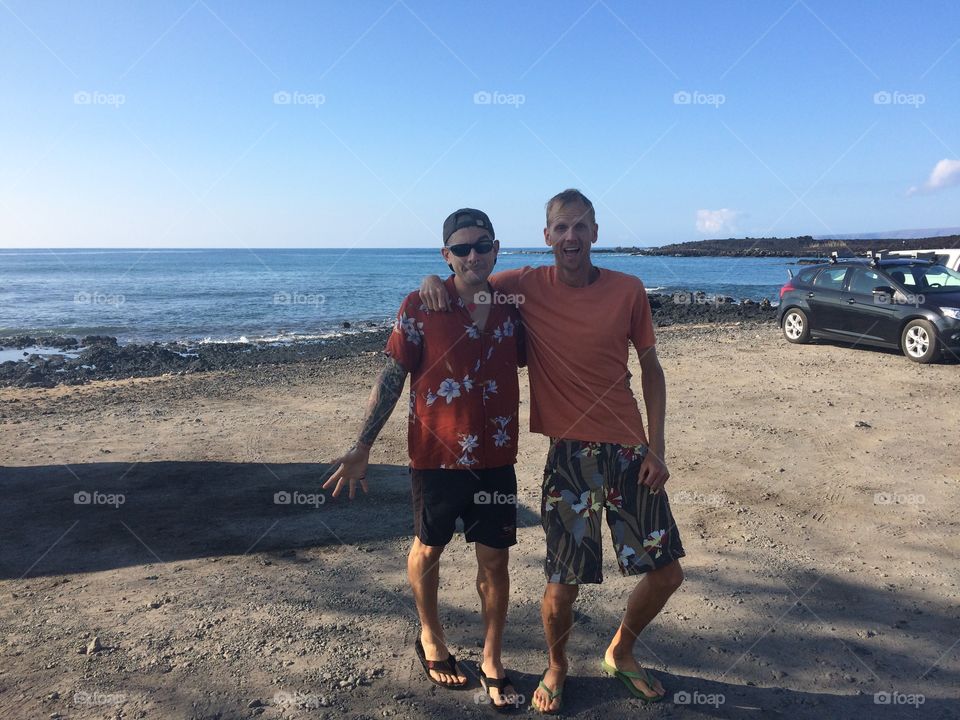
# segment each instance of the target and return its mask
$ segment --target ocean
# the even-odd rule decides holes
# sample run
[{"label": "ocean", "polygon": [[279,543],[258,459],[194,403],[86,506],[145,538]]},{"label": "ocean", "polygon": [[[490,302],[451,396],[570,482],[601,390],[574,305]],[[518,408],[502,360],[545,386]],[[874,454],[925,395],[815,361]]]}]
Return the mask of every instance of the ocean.
[{"label": "ocean", "polygon": [[[438,249],[110,249],[0,250],[0,334],[113,335],[122,343],[182,340],[220,342],[311,339],[344,332],[342,323],[349,322],[355,332],[371,322],[381,324],[391,321],[402,299],[428,274],[449,275]],[[743,298],[776,300],[795,258],[701,258],[633,256],[628,254],[593,253],[594,265],[638,275],[650,291],[702,290],[707,293]],[[497,269],[552,263],[551,254],[503,248],[498,259]]]}]

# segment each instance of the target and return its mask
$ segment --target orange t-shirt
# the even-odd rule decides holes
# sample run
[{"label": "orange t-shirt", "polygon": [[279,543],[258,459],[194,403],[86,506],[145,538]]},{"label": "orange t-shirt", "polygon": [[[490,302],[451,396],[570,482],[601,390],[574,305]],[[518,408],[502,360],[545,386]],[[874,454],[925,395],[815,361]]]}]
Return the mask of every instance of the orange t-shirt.
[{"label": "orange t-shirt", "polygon": [[530,430],[550,437],[629,445],[648,444],[639,407],[630,385],[630,373],[627,366],[630,343],[640,352],[656,344],[650,307],[644,285],[636,276],[601,268],[598,279],[586,287],[572,287],[559,280],[554,266],[528,267],[496,273],[489,280],[497,291],[515,295],[527,334],[527,354],[531,399]]}]

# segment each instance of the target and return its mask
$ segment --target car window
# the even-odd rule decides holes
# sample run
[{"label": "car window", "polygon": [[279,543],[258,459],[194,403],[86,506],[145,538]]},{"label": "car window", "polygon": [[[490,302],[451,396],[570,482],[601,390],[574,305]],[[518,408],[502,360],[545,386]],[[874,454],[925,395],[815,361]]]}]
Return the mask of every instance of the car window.
[{"label": "car window", "polygon": [[887,281],[876,272],[863,268],[854,268],[849,287],[850,292],[869,295],[875,287],[887,285]]},{"label": "car window", "polygon": [[837,268],[828,268],[821,271],[813,282],[813,286],[825,289],[833,289],[838,291],[842,289],[843,280],[847,270],[844,266]]},{"label": "car window", "polygon": [[[902,267],[889,272],[893,279],[908,290],[915,290],[917,287],[917,281],[914,272],[914,268],[907,266]],[[917,270],[917,274],[922,274],[922,270]]]},{"label": "car window", "polygon": [[960,287],[960,274],[945,267],[937,265],[925,269],[922,279],[917,278],[922,282],[925,289],[955,288]]}]

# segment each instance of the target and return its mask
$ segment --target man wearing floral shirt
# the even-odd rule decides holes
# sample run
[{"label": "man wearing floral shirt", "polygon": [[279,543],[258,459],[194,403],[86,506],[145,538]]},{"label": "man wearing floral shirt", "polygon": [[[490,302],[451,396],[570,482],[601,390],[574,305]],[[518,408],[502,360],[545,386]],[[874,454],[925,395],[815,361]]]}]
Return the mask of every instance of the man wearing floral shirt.
[{"label": "man wearing floral shirt", "polygon": [[[656,352],[651,312],[643,284],[636,276],[595,267],[589,253],[599,234],[592,203],[578,190],[566,190],[548,201],[544,237],[554,256],[553,265],[503,271],[490,278],[494,288],[505,293],[522,294],[525,300],[520,309],[527,333],[531,406],[531,430],[551,438],[543,479],[541,516],[546,538],[546,586],[542,607],[542,618],[549,651],[549,667],[532,699],[535,709],[552,715],[560,710],[568,665],[565,649],[573,624],[573,606],[581,583],[601,583],[601,521],[604,511],[622,575],[643,576],[627,598],[625,614],[601,661],[602,669],[620,681],[632,695],[646,702],[664,698],[663,684],[640,666],[633,654],[638,635],[659,612],[684,579],[679,560],[685,554],[663,487],[669,476],[664,460],[665,380]],[[649,439],[630,384],[629,345],[638,352]],[[420,291],[429,308],[442,309],[449,299],[435,277],[424,282]]]},{"label": "man wearing floral shirt", "polygon": [[465,539],[476,544],[478,579],[485,629],[485,643],[479,679],[498,709],[514,706],[517,697],[501,662],[501,647],[509,594],[508,548],[516,543],[516,473],[519,393],[516,367],[523,362],[523,330],[516,307],[494,292],[486,280],[494,267],[499,246],[489,219],[482,211],[466,208],[451,214],[444,223],[442,256],[454,272],[443,285],[455,302],[450,313],[430,313],[415,290],[403,302],[387,347],[388,362],[371,394],[366,421],[355,447],[332,464],[339,466],[323,488],[334,487],[334,497],[346,486],[352,499],[357,481],[365,492],[370,448],[399,399],[407,373],[411,374],[408,433],[415,535],[408,559],[408,573],[422,626],[415,648],[429,680],[447,688],[465,688],[467,679],[446,645],[437,605],[440,554],[451,539],[458,517],[463,520]]}]

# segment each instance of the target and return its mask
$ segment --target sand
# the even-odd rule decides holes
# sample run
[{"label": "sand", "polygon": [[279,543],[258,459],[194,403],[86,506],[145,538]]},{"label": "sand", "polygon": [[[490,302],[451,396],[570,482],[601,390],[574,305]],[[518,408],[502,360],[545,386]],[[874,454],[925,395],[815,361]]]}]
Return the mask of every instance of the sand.
[{"label": "sand", "polygon": [[[397,409],[373,452],[370,495],[348,502],[319,494],[327,463],[350,445],[361,423],[365,398],[382,362],[376,353],[263,368],[91,383],[76,387],[0,389],[0,491],[0,718],[434,718],[491,716],[476,688],[453,693],[426,682],[412,651],[417,619],[404,571],[411,524],[403,409]],[[770,324],[662,327],[659,350],[668,383],[668,489],[684,542],[686,582],[644,634],[638,654],[669,688],[665,702],[646,708],[600,672],[599,662],[631,587],[607,553],[604,585],[585,587],[578,602],[564,710],[573,717],[928,718],[957,717],[960,670],[958,519],[960,452],[957,363],[919,367],[894,352],[827,345],[789,346]],[[511,560],[513,590],[504,659],[520,691],[529,698],[547,661],[538,610],[543,587],[539,490],[546,439],[523,433],[518,464],[521,530]],[[480,631],[473,550],[458,537],[446,549],[441,570],[441,609],[450,644],[475,676]],[[300,504],[275,504],[281,492],[294,493]],[[528,409],[524,372],[521,413]]]}]

